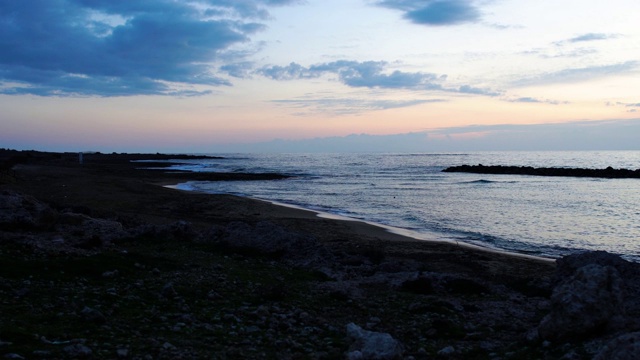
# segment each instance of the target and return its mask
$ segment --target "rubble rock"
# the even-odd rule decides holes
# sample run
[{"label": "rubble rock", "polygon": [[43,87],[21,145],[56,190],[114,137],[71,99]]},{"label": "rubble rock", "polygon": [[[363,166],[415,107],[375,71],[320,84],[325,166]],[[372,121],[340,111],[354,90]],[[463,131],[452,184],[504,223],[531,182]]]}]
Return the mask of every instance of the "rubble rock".
[{"label": "rubble rock", "polygon": [[83,317],[86,321],[91,322],[98,324],[102,324],[106,322],[107,320],[104,314],[97,310],[92,308],[88,307],[85,306],[81,312],[81,313]]},{"label": "rubble rock", "polygon": [[629,275],[640,275],[640,265],[626,261],[619,256],[605,251],[591,251],[569,255],[561,258],[556,261],[556,271],[558,279],[563,279],[572,275],[580,268],[590,264],[595,264],[603,266],[610,266],[614,268],[625,278],[629,277]]},{"label": "rubble rock", "polygon": [[353,341],[346,358],[353,359],[368,359],[385,360],[398,359],[402,357],[403,347],[400,342],[393,338],[390,334],[365,330],[353,323],[347,324],[347,335]]},{"label": "rubble rock", "polygon": [[281,257],[285,260],[298,265],[308,266],[312,265],[321,266],[332,255],[313,238],[292,231],[268,221],[260,221],[253,227],[245,222],[236,221],[231,223],[225,228],[214,227],[210,232],[210,241],[224,244],[232,248],[252,250],[263,254]]},{"label": "rubble rock", "polygon": [[640,332],[635,332],[622,335],[614,339],[605,345],[601,350],[594,358],[594,360],[631,360],[640,359]]},{"label": "rubble rock", "polygon": [[620,328],[624,321],[623,282],[617,270],[610,266],[603,266],[595,264],[591,264],[578,269],[575,274],[564,281],[555,288],[551,297],[551,311],[541,322],[538,328],[538,334],[543,339],[578,339],[587,337],[598,331],[608,331]]},{"label": "rubble rock", "polygon": [[70,358],[90,358],[92,355],[92,350],[88,347],[82,344],[75,344],[64,347],[64,351],[69,357]]},{"label": "rubble rock", "polygon": [[5,190],[0,193],[0,229],[28,229],[35,228],[42,229],[51,226],[55,221],[57,217],[57,213],[47,205],[30,196],[21,194],[13,191]]}]

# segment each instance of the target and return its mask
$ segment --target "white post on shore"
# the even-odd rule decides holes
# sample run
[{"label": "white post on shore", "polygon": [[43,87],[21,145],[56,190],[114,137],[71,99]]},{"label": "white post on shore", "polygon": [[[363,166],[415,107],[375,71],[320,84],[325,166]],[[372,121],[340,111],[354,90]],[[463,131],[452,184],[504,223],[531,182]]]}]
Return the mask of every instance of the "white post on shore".
[{"label": "white post on shore", "polygon": [[79,164],[83,164],[83,152],[79,152]]}]

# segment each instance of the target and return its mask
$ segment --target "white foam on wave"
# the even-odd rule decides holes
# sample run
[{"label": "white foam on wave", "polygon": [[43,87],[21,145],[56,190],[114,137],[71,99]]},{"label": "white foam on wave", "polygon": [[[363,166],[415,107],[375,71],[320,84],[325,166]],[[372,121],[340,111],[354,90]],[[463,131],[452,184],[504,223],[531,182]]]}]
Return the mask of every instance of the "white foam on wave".
[{"label": "white foam on wave", "polygon": [[188,182],[184,182],[186,183],[182,183],[171,185],[164,185],[164,187],[177,190],[190,191],[198,191],[198,189],[190,183]]},{"label": "white foam on wave", "polygon": [[311,209],[296,205],[274,201],[251,197],[253,199],[268,202],[278,206],[282,206],[315,213],[319,217],[334,220],[359,222],[378,227],[394,234],[417,240],[454,245],[469,249],[494,253],[546,262],[555,262],[556,259],[508,251],[460,241],[454,239],[441,236],[435,233],[427,233],[410,230],[373,222],[363,220],[326,212]]}]

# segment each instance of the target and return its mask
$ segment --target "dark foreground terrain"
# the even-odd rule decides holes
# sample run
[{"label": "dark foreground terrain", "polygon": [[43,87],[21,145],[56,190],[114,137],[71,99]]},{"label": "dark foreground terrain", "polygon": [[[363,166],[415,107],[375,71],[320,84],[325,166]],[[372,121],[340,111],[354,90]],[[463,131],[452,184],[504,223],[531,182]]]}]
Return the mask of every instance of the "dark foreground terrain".
[{"label": "dark foreground terrain", "polygon": [[166,173],[161,169],[144,169],[128,160],[158,159],[162,155],[86,154],[81,165],[76,154],[0,151],[0,160],[21,155],[21,159],[0,175],[0,354],[6,358],[24,359],[254,359],[636,359],[640,355],[638,266],[606,253],[589,253],[567,257],[555,262],[487,251],[445,243],[419,241],[395,235],[368,224],[319,218],[313,213],[244,198],[183,192],[159,186],[188,180],[279,179],[280,175]]}]

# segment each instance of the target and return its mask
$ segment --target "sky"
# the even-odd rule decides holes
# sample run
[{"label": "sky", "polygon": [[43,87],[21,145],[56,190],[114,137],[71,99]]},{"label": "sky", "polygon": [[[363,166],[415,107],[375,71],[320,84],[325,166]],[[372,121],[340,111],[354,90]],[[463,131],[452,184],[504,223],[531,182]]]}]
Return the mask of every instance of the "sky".
[{"label": "sky", "polygon": [[24,150],[138,152],[317,151],[594,150],[640,148],[640,72],[640,3],[636,0],[536,0],[122,0],[2,0],[0,10],[0,147]]}]

